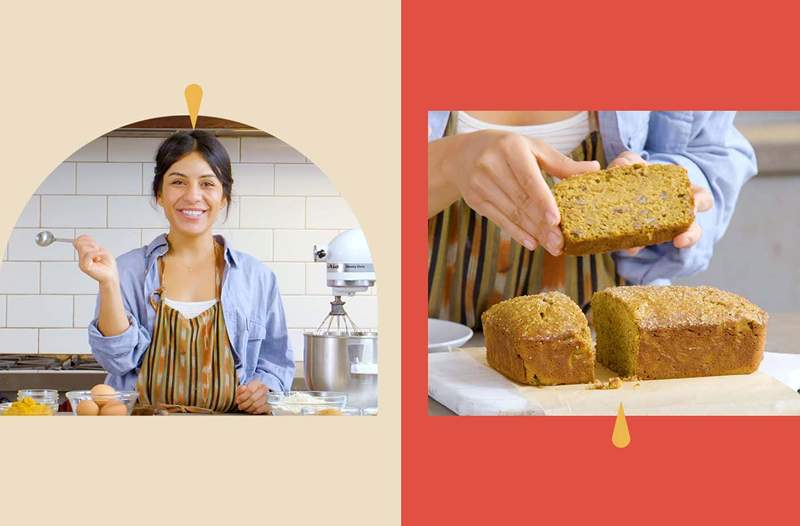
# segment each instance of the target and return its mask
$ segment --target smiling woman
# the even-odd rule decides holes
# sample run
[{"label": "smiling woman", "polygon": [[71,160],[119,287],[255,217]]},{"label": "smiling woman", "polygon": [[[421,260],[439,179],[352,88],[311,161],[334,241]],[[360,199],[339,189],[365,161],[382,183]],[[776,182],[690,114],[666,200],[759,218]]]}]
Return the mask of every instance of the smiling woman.
[{"label": "smiling woman", "polygon": [[96,359],[109,373],[108,383],[121,390],[136,388],[143,404],[165,403],[200,407],[220,412],[241,411],[260,414],[267,410],[267,392],[289,390],[294,372],[294,359],[288,340],[284,311],[274,274],[255,258],[232,249],[222,236],[211,233],[221,209],[230,205],[233,181],[228,153],[215,136],[198,130],[174,133],[159,146],[151,190],[169,223],[169,230],[145,246],[115,258],[89,236],[79,236],[75,242],[80,269],[100,284],[95,318],[89,326],[89,342]]}]

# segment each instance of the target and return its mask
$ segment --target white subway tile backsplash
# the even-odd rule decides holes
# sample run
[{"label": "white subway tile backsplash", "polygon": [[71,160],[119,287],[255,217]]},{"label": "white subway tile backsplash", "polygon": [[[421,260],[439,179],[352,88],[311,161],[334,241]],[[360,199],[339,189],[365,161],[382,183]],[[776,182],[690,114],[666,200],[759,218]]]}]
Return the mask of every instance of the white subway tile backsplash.
[{"label": "white subway tile backsplash", "polygon": [[331,295],[331,290],[327,284],[327,275],[325,263],[319,262],[315,263],[305,263],[306,271],[306,293],[314,295]]},{"label": "white subway tile backsplash", "polygon": [[39,332],[39,354],[91,354],[91,350],[88,340],[88,333],[87,329],[81,328],[76,329],[41,329]]},{"label": "white subway tile backsplash", "polygon": [[98,289],[98,283],[93,279],[81,271],[77,261],[71,262],[42,262],[41,277],[42,275],[41,294],[86,294],[97,293]]},{"label": "white subway tile backsplash", "polygon": [[152,195],[152,185],[154,177],[155,163],[142,163],[141,167],[142,175],[142,187],[141,191],[142,195]]},{"label": "white subway tile backsplash", "polygon": [[77,194],[104,195],[140,195],[141,186],[141,163],[77,163]]},{"label": "white subway tile backsplash", "polygon": [[[41,247],[35,243],[35,236],[43,230],[38,228],[34,229],[13,229],[9,239],[7,257],[8,261],[69,261],[74,259],[75,250],[71,244],[60,242],[56,242],[46,247]],[[63,239],[73,239],[75,230],[70,229],[54,229],[49,229],[55,237]]]},{"label": "white subway tile backsplash", "polygon": [[41,197],[34,195],[26,204],[19,217],[15,226],[20,228],[27,227],[36,227],[40,226],[40,209]]},{"label": "white subway tile backsplash", "polygon": [[317,327],[323,320],[330,311],[330,307],[331,297],[317,296],[300,296],[284,295],[282,298],[286,315],[287,327],[291,328]]},{"label": "white subway tile backsplash", "polygon": [[289,329],[288,331],[289,343],[290,347],[293,351],[295,362],[302,362],[304,359],[304,338],[303,334],[306,329]]},{"label": "white subway tile backsplash", "polygon": [[229,243],[232,248],[250,255],[261,261],[271,261],[273,258],[273,232],[269,230],[247,229],[215,229],[215,233],[222,235]]},{"label": "white subway tile backsplash", "polygon": [[300,153],[290,146],[277,138],[249,137],[243,137],[241,140],[241,162],[292,163],[301,163],[305,162],[305,157]]},{"label": "white subway tile backsplash", "polygon": [[40,185],[34,194],[57,194],[62,195],[75,194],[76,188],[76,164],[71,162],[64,162],[59,165]]},{"label": "white subway tile backsplash", "polygon": [[341,229],[358,228],[358,223],[351,209],[345,200],[340,197],[307,197],[306,224],[306,228],[334,228]]},{"label": "white subway tile backsplash", "polygon": [[364,294],[358,294],[354,296],[343,298],[346,303],[344,307],[346,311],[359,328],[364,329],[372,329],[374,330],[378,328],[378,300],[376,296]]},{"label": "white subway tile backsplash", "polygon": [[275,261],[289,261],[313,262],[313,249],[314,245],[327,245],[333,237],[337,235],[339,231],[335,230],[275,230],[275,246],[274,257]]},{"label": "white subway tile backsplash", "polygon": [[42,196],[42,226],[56,228],[93,227],[106,227],[107,215],[107,198],[103,196]]},{"label": "white subway tile backsplash", "polygon": [[88,327],[89,323],[94,319],[95,305],[96,307],[97,294],[91,295],[74,295],[74,312],[73,327],[82,328]]},{"label": "white subway tile backsplash", "polygon": [[229,209],[223,208],[220,211],[215,223],[215,228],[238,228],[240,225],[240,217],[241,201],[239,197],[232,197]]},{"label": "white subway tile backsplash", "polygon": [[5,294],[38,294],[40,291],[40,269],[41,263],[37,262],[13,262],[5,261],[0,268],[0,293]]},{"label": "white subway tile backsplash", "polygon": [[302,263],[273,263],[266,264],[275,274],[278,281],[279,288],[281,295],[297,295],[306,293],[305,280],[305,265]]},{"label": "white subway tile backsplash", "polygon": [[[117,257],[135,248],[139,248],[141,240],[141,231],[138,229],[124,229],[120,228],[110,229],[91,229],[79,228],[75,230],[75,237],[82,235],[88,235],[93,238],[98,245],[107,250],[113,255]],[[76,261],[77,259],[77,252],[73,250]]]},{"label": "white subway tile backsplash", "polygon": [[0,296],[0,327],[6,327],[6,311],[7,301],[6,296]]},{"label": "white subway tile backsplash", "polygon": [[236,137],[219,137],[218,139],[226,149],[228,153],[231,163],[239,162],[240,158],[240,138]]},{"label": "white subway tile backsplash", "polygon": [[275,195],[301,195],[334,196],[339,194],[330,180],[319,168],[314,165],[308,164],[280,164],[275,167]]},{"label": "white subway tile backsplash", "polygon": [[241,218],[241,228],[303,228],[305,224],[305,199],[301,197],[250,197],[244,196],[240,198],[242,203]]},{"label": "white subway tile backsplash", "polygon": [[54,327],[59,328],[72,327],[73,317],[73,297],[66,295],[28,295],[24,296],[9,296],[7,306],[7,327],[42,328]]},{"label": "white subway tile backsplash", "polygon": [[107,151],[108,139],[105,137],[100,137],[82,147],[70,156],[66,161],[91,161],[108,161]]},{"label": "white subway tile backsplash", "polygon": [[145,196],[110,196],[108,200],[108,226],[115,228],[153,228],[166,227],[168,223],[161,207],[154,203],[152,198]]},{"label": "white subway tile backsplash", "polygon": [[238,163],[233,165],[233,177],[234,181],[233,188],[234,195],[254,196],[259,195],[273,195],[275,187],[275,166],[272,164],[255,163],[251,164],[245,163]]},{"label": "white subway tile backsplash", "polygon": [[158,148],[164,139],[160,138],[124,137],[108,137],[108,161],[113,162],[153,162]]},{"label": "white subway tile backsplash", "polygon": [[34,354],[38,353],[38,329],[0,329],[0,353],[11,354]]}]

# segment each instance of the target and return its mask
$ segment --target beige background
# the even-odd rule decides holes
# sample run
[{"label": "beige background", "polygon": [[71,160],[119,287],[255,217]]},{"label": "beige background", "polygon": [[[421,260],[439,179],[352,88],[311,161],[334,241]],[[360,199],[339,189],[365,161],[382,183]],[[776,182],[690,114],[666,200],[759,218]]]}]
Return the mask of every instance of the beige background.
[{"label": "beige background", "polygon": [[[0,128],[3,168],[0,244],[5,243],[25,203],[48,174],[70,154],[99,135],[125,124],[154,116],[186,113],[183,90],[188,83],[199,83],[205,92],[201,113],[248,123],[282,138],[320,167],[350,203],[370,242],[380,286],[381,417],[332,419],[217,417],[107,419],[41,418],[7,418],[0,421],[3,450],[0,522],[12,524],[170,524],[273,524],[400,524],[400,63],[399,2],[286,2],[271,4],[252,2],[139,2],[124,9],[104,2],[15,5],[0,14],[6,23],[0,38],[4,81],[0,86],[4,123]],[[49,141],[39,145],[23,139],[46,130]]]}]

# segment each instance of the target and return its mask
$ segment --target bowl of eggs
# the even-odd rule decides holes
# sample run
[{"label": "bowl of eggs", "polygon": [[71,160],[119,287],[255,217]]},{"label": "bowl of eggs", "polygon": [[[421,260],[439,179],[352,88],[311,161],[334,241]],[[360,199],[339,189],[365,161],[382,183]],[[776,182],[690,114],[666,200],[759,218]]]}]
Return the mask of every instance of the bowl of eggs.
[{"label": "bowl of eggs", "polygon": [[69,401],[74,415],[79,416],[130,416],[139,394],[135,391],[117,391],[111,386],[104,384],[98,384],[88,391],[69,391],[66,395]]}]

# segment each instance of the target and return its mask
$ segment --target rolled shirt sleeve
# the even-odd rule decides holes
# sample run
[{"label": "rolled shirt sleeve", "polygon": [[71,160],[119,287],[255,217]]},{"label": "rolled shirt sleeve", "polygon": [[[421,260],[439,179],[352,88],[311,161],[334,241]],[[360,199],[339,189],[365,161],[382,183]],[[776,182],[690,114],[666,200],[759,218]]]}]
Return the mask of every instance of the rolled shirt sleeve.
[{"label": "rolled shirt sleeve", "polygon": [[[637,152],[649,163],[663,163],[676,164],[686,168],[691,183],[709,190],[713,198],[713,206],[710,211],[697,213],[695,220],[702,230],[702,235],[698,242],[690,248],[677,249],[669,242],[647,247],[634,256],[620,252],[614,253],[618,273],[629,282],[644,284],[669,284],[674,277],[691,275],[705,270],[709,265],[716,242],[723,236],[732,217],[741,186],[757,173],[756,158],[751,145],[733,125],[734,112],[695,112],[688,140],[673,150],[659,141],[648,140],[643,151]],[[657,128],[650,133],[659,133]]]}]

